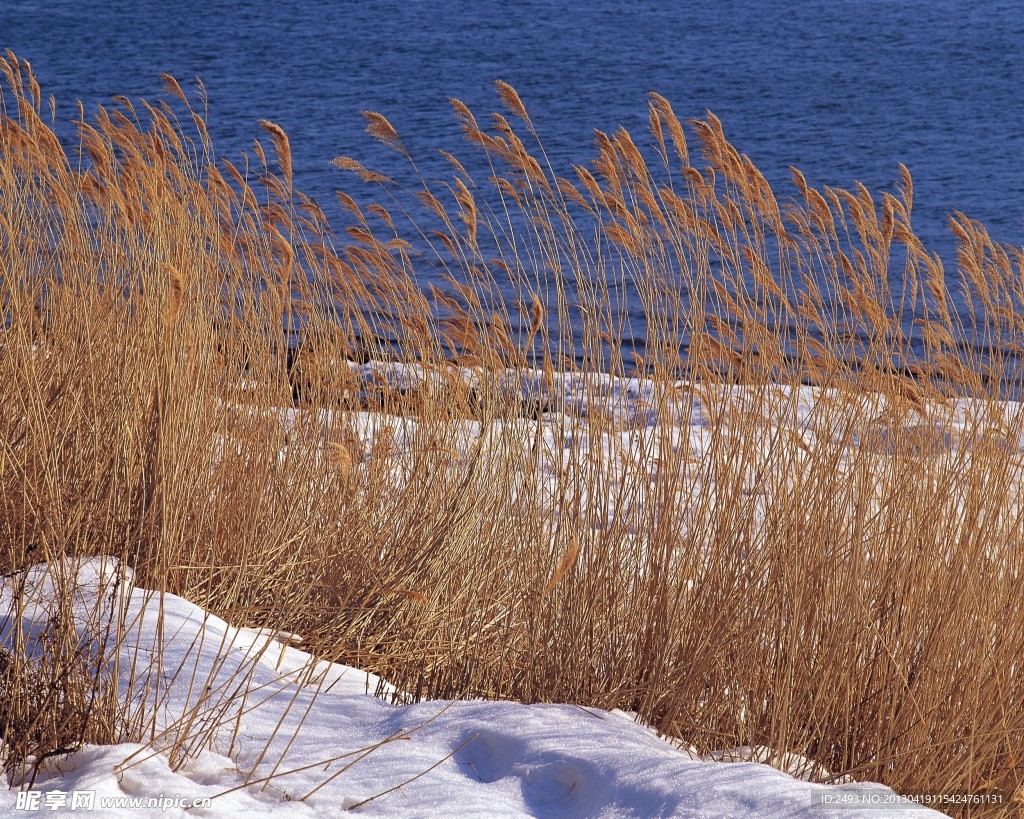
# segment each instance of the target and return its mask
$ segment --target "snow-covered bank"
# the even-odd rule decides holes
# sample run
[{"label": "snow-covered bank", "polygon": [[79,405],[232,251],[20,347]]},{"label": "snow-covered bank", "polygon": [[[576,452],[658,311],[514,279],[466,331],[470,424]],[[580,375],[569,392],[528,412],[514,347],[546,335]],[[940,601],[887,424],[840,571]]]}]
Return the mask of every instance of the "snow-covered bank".
[{"label": "snow-covered bank", "polygon": [[[130,576],[106,561],[85,562],[77,572],[75,609],[91,619],[109,609],[115,621],[123,609],[128,636],[120,643],[120,694],[156,716],[146,737],[108,747],[92,746],[43,762],[30,792],[18,797],[19,782],[0,799],[0,815],[22,816],[30,809],[83,813],[83,792],[104,816],[333,816],[343,809],[388,815],[569,816],[665,816],[878,817],[880,804],[896,798],[889,789],[864,784],[824,785],[803,781],[761,763],[706,761],[661,739],[625,715],[570,705],[524,705],[507,702],[430,702],[393,706],[366,693],[377,688],[377,678],[356,669],[315,660],[296,648],[252,629],[237,629],[183,599],[133,587]],[[4,580],[2,640],[43,628],[58,588],[39,566],[28,574]],[[170,761],[169,748],[202,725],[210,742]],[[15,584],[24,582],[29,605],[18,614],[11,608]],[[208,807],[182,807],[204,797],[211,800]],[[856,800],[871,800],[872,807],[860,812]],[[924,809],[906,807],[907,815],[925,815]],[[900,815],[890,804],[883,815]]]}]

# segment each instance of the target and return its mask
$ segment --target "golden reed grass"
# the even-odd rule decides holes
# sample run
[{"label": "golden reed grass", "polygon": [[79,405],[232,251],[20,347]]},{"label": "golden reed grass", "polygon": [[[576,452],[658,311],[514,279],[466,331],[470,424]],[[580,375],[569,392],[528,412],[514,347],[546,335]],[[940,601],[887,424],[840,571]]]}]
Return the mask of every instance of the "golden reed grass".
[{"label": "golden reed grass", "polygon": [[[1017,792],[1024,777],[1022,518],[1022,414],[1001,398],[1019,392],[1024,315],[1024,250],[995,243],[980,224],[958,213],[950,221],[960,247],[954,271],[921,244],[911,228],[912,180],[903,168],[899,195],[813,188],[794,170],[795,197],[781,200],[755,166],[728,142],[718,119],[682,124],[665,98],[651,95],[649,158],[626,131],[597,135],[595,161],[556,174],[514,89],[497,87],[513,121],[497,115],[487,129],[462,102],[451,101],[470,153],[446,153],[451,179],[425,179],[387,118],[367,113],[368,132],[409,160],[409,179],[395,181],[352,158],[336,159],[344,224],[332,226],[318,205],[294,189],[288,135],[263,121],[270,143],[241,165],[216,161],[204,118],[170,77],[171,104],[122,101],[77,125],[82,160],[67,155],[43,116],[42,93],[24,62],[0,60],[0,241],[6,265],[0,280],[0,572],[79,555],[111,554],[135,568],[143,585],[181,594],[236,623],[296,634],[318,655],[376,670],[415,697],[492,696],[622,707],[704,751],[752,744],[805,755],[833,774],[876,780],[907,792]],[[100,668],[86,665],[65,617],[44,660],[16,645],[0,653],[0,733],[20,758],[89,741],[111,741],[149,723],[120,712]],[[347,362],[376,359],[414,364],[430,377],[415,389],[360,375]],[[609,392],[601,374],[645,377],[654,385],[642,404]],[[500,376],[526,364],[540,373],[543,396],[513,395]],[[105,698],[63,697],[72,714],[39,705],[36,679],[63,691],[107,691]],[[626,307],[643,312],[647,346],[632,360],[621,353],[633,330]],[[415,279],[423,255],[444,272],[445,286],[424,294]],[[362,205],[356,183],[384,187],[387,198]],[[301,327],[303,350],[290,353],[281,328]],[[578,400],[557,389],[566,374],[578,383]],[[186,736],[176,753],[202,745]]]}]

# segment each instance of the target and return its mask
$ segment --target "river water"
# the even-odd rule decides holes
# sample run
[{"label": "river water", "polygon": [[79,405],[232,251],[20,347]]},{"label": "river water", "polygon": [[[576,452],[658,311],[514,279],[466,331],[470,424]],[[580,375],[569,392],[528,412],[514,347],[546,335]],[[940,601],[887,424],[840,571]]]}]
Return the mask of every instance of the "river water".
[{"label": "river water", "polygon": [[857,179],[874,191],[895,189],[898,161],[909,166],[915,181],[914,226],[919,236],[953,268],[955,244],[946,227],[948,213],[957,209],[983,222],[997,240],[1024,245],[1024,10],[1018,0],[775,0],[692,0],[688,2],[589,0],[478,0],[474,3],[408,0],[378,2],[153,0],[6,0],[0,4],[0,45],[31,61],[45,93],[57,96],[59,116],[70,121],[79,97],[91,111],[117,94],[157,98],[162,70],[188,82],[199,75],[209,91],[211,129],[220,155],[234,159],[260,133],[256,120],[267,118],[284,126],[291,138],[298,187],[319,199],[330,214],[335,190],[353,182],[328,162],[343,153],[387,173],[401,174],[398,156],[366,137],[360,109],[387,114],[414,155],[428,162],[435,149],[463,150],[446,98],[458,97],[482,114],[496,109],[493,81],[503,79],[519,89],[558,172],[592,158],[593,130],[625,126],[638,135],[646,129],[646,92],[654,90],[668,98],[682,117],[700,117],[709,109],[723,121],[728,138],[757,164],[781,196],[793,195],[787,167],[799,166],[812,184],[848,187]]}]

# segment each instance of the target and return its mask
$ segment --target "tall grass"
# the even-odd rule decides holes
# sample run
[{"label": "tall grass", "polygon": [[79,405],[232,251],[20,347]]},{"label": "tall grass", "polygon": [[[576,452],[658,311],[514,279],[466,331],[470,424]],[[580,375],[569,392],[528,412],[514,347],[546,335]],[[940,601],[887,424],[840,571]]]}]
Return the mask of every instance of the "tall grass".
[{"label": "tall grass", "polygon": [[[904,168],[898,194],[813,188],[794,170],[794,195],[782,200],[712,117],[682,125],[665,99],[652,94],[646,156],[628,133],[597,134],[594,162],[555,173],[517,93],[499,83],[503,109],[485,128],[461,102],[452,103],[470,148],[445,180],[426,179],[411,156],[406,179],[391,180],[347,156],[336,159],[346,224],[332,227],[319,206],[294,188],[288,135],[269,122],[248,166],[217,159],[203,115],[171,77],[161,104],[123,100],[76,125],[78,148],[70,156],[57,139],[28,66],[7,55],[0,122],[0,292],[7,325],[0,337],[0,567],[5,575],[77,555],[113,555],[134,568],[142,585],[182,595],[233,622],[299,632],[319,656],[375,670],[415,697],[501,697],[625,708],[705,752],[748,744],[804,754],[834,774],[876,780],[906,792],[1016,792],[1022,778],[1024,591],[1021,581],[1021,412],[1005,396],[1019,394],[1024,250],[994,243],[982,225],[956,213],[949,223],[960,244],[954,272],[919,243],[911,224],[913,186]],[[12,642],[0,657],[0,734],[21,757],[123,734],[114,700],[67,720],[33,699],[40,654]],[[98,668],[83,683],[72,619],[53,618],[50,655],[68,691],[110,691]],[[403,140],[383,115],[367,114],[369,133],[405,156]],[[414,364],[419,378],[397,385],[383,364],[370,376],[358,359]],[[643,352],[624,358],[631,309],[647,333]],[[528,366],[535,390],[511,390],[511,375]],[[445,287],[419,286],[427,265],[446,274]],[[606,378],[644,387],[638,401]],[[302,348],[290,350],[282,328],[297,329]]]}]

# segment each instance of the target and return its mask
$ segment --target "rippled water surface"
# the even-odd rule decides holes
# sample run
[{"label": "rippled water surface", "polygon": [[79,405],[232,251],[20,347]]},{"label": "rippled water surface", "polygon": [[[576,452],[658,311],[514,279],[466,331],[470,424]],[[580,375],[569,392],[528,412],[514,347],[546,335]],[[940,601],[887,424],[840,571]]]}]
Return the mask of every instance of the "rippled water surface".
[{"label": "rippled water surface", "polygon": [[76,97],[92,108],[117,94],[157,97],[161,70],[185,80],[200,75],[209,90],[212,129],[220,154],[230,157],[249,146],[261,117],[281,123],[292,137],[298,186],[325,201],[349,179],[329,166],[330,158],[347,153],[385,171],[397,170],[397,156],[364,135],[359,109],[380,110],[390,118],[417,157],[441,147],[458,152],[461,140],[445,99],[458,96],[481,113],[494,109],[493,80],[512,82],[525,100],[559,172],[592,157],[592,129],[646,129],[645,93],[656,89],[685,117],[701,116],[708,108],[721,118],[731,140],[754,160],[781,194],[790,194],[787,165],[799,166],[813,184],[848,186],[858,179],[874,190],[893,190],[899,161],[907,164],[915,178],[915,227],[928,246],[953,261],[953,241],[946,228],[947,213],[958,209],[985,223],[996,240],[1024,244],[1024,12],[1018,0],[804,0],[707,0],[621,3],[603,0],[441,2],[437,0],[382,2],[219,2],[138,0],[0,2],[0,45],[31,61],[46,93],[57,95],[62,116],[72,119]]}]

